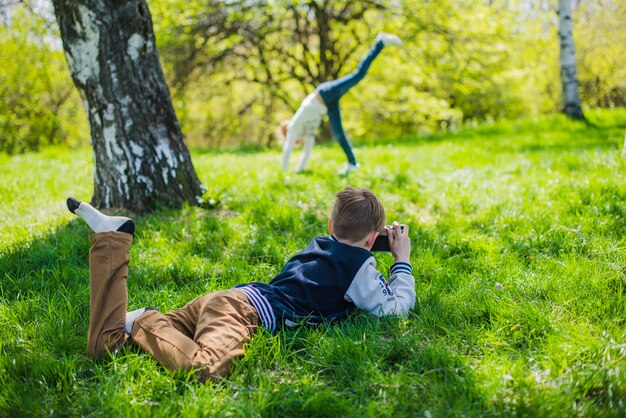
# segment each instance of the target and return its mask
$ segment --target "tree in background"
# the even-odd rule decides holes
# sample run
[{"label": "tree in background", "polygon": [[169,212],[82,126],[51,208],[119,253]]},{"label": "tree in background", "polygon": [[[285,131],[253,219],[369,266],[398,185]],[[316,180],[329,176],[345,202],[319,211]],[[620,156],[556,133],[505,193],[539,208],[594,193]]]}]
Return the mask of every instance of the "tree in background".
[{"label": "tree in background", "polygon": [[562,87],[563,113],[575,119],[584,119],[579,92],[579,85],[576,67],[576,62],[573,32],[572,9],[572,0],[559,0],[559,29],[560,61],[560,70]]},{"label": "tree in background", "polygon": [[[221,79],[219,83],[230,86],[241,82],[253,87],[246,90],[247,97],[239,102],[236,107],[215,115],[206,115],[213,120],[213,132],[220,138],[227,137],[230,127],[237,126],[242,115],[260,104],[265,116],[257,125],[263,125],[255,132],[262,141],[275,129],[275,111],[279,103],[291,112],[295,111],[301,100],[316,86],[325,81],[338,78],[360,47],[369,47],[376,35],[367,26],[365,14],[384,10],[391,2],[387,0],[332,1],[328,0],[280,1],[213,0],[192,6],[186,1],[170,1],[156,5],[164,16],[161,23],[174,23],[164,38],[162,52],[172,71],[172,83],[177,93],[181,93],[198,78],[208,76]],[[229,106],[241,99],[233,93],[225,105]]]},{"label": "tree in background", "polygon": [[184,203],[201,204],[203,188],[195,172],[176,117],[162,72],[157,52],[150,13],[145,0],[111,1],[81,0],[52,0],[68,65],[75,85],[81,93],[87,112],[95,161],[95,172],[93,204],[99,207],[123,207],[140,212],[154,209],[157,204],[178,208]]},{"label": "tree in background", "polygon": [[385,52],[384,65],[375,65],[369,72],[367,89],[360,89],[347,96],[342,104],[352,116],[345,125],[355,136],[390,137],[454,128],[466,121],[520,116],[554,110],[556,98],[545,85],[552,84],[545,49],[552,40],[549,33],[543,35],[532,19],[521,19],[517,6],[501,1],[487,3],[444,0],[429,2],[414,0],[349,1],[345,0],[267,1],[236,1],[214,0],[200,3],[177,0],[154,0],[153,4],[158,21],[164,66],[175,89],[176,102],[188,135],[199,144],[219,147],[230,144],[265,143],[279,120],[289,117],[303,98],[320,82],[338,77],[352,70],[379,31],[399,33],[406,43],[404,49]]},{"label": "tree in background", "polygon": [[[149,0],[163,69],[172,93],[172,102],[189,145],[214,148],[264,145],[279,120],[289,117],[305,95],[324,79],[338,77],[353,69],[378,31],[395,32],[404,38],[405,48],[386,51],[384,63],[370,68],[367,86],[346,96],[341,105],[351,116],[345,123],[356,143],[454,129],[466,123],[532,116],[562,111],[559,54],[554,28],[560,24],[553,0],[493,0],[482,2],[459,0],[331,0]],[[46,13],[41,25],[40,6],[53,10],[49,0],[0,0],[0,18],[5,27],[0,28],[0,139],[0,151],[19,152],[52,143],[86,143],[89,138],[77,91],[72,85],[63,55],[53,13]],[[581,101],[592,107],[626,106],[626,37],[625,24],[626,2],[611,0],[580,0],[574,11],[577,76]]]}]

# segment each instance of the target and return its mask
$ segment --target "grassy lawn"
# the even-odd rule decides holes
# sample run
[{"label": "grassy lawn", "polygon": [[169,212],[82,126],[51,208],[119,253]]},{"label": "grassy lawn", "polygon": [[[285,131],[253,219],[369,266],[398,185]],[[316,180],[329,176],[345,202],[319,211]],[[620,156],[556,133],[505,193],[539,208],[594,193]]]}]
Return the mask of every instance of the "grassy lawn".
[{"label": "grassy lawn", "polygon": [[[89,228],[64,208],[67,195],[89,200],[92,190],[92,158],[90,149],[55,149],[14,157],[0,156],[0,416],[373,416],[511,415],[534,416],[626,416],[626,164],[619,156],[626,126],[626,110],[607,112],[588,112],[595,125],[589,126],[556,117],[478,127],[455,134],[387,141],[372,138],[355,143],[363,168],[344,179],[335,175],[345,157],[334,142],[314,149],[309,173],[286,175],[279,170],[279,151],[192,152],[196,170],[217,204],[215,209],[158,210],[147,216],[135,217],[138,229],[132,249],[129,281],[130,309],[152,305],[164,311],[178,307],[199,294],[251,281],[269,281],[291,255],[305,246],[312,236],[326,234],[326,221],[336,192],[347,185],[370,188],[381,198],[389,218],[410,224],[417,295],[416,307],[407,319],[378,319],[358,314],[339,324],[288,331],[274,336],[262,331],[255,338],[228,380],[218,385],[200,385],[182,374],[172,375],[135,347],[126,348],[108,362],[94,363],[85,356],[89,304],[88,273]],[[378,254],[379,267],[386,272],[393,260],[390,255]]]}]

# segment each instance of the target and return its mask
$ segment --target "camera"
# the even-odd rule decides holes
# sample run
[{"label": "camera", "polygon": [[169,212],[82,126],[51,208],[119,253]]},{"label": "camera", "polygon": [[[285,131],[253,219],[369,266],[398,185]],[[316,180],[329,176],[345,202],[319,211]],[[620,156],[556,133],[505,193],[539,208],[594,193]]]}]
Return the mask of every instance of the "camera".
[{"label": "camera", "polygon": [[[378,235],[370,251],[375,252],[391,252],[388,239],[387,232],[388,231],[384,230]],[[386,227],[392,230],[394,229],[391,225],[386,225]],[[400,229],[403,230],[404,226],[400,224]]]}]

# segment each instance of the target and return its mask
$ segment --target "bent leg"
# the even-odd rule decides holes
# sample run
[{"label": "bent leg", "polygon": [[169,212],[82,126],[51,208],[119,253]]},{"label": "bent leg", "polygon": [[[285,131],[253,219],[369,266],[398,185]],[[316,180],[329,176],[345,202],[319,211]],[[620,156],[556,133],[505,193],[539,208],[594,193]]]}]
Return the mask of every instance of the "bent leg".
[{"label": "bent leg", "polygon": [[176,328],[170,319],[166,315],[154,310],[145,313],[136,319],[132,329],[131,336],[132,340],[144,350],[152,355],[158,363],[173,371],[180,370],[189,370],[195,367],[194,359],[195,354],[199,349],[198,345],[192,339]]},{"label": "bent leg", "polygon": [[144,350],[149,353],[162,365],[172,371],[181,370],[190,370],[199,366],[195,364],[196,353],[201,349],[194,340],[197,323],[204,306],[211,298],[211,294],[206,294],[189,302],[182,308],[164,314],[157,311],[148,311],[136,319],[131,334],[132,340]]},{"label": "bent leg", "polygon": [[383,41],[378,41],[373,46],[365,57],[360,62],[355,71],[347,75],[336,80],[324,82],[316,89],[326,104],[336,101],[355,85],[364,78],[371,64],[384,47]]},{"label": "bent leg", "polygon": [[182,333],[189,338],[193,339],[196,331],[196,327],[198,319],[201,313],[202,308],[211,294],[205,294],[185,304],[182,308],[171,311],[164,314],[174,328]]},{"label": "bent leg", "polygon": [[91,237],[92,245],[90,252],[90,320],[88,336],[88,355],[93,358],[101,358],[114,351],[123,344],[127,337],[124,328],[127,306],[127,293],[126,280],[128,273],[128,264],[130,260],[129,250],[132,242],[132,235],[127,233],[114,231],[97,233]]},{"label": "bent leg", "polygon": [[[136,320],[131,336],[134,342],[151,354],[162,365],[173,371],[182,370],[201,370],[201,379],[227,376],[235,358],[240,357],[243,353],[243,347],[250,339],[258,324],[258,316],[255,309],[251,306],[244,293],[236,290],[228,290],[211,293],[195,300],[174,314],[162,314],[156,311],[147,312]],[[196,329],[192,339],[185,333],[193,326]]]},{"label": "bent leg", "polygon": [[357,165],[355,157],[353,153],[351,144],[346,136],[343,128],[341,119],[339,103],[335,102],[328,106],[328,112],[329,122],[333,136],[336,138],[347,157],[349,164]]},{"label": "bent leg", "polygon": [[245,344],[250,341],[251,337],[258,328],[259,318],[257,311],[251,304],[247,296],[241,290],[231,289],[214,294],[215,298],[205,305],[197,325],[195,339],[202,348],[213,357],[218,359],[207,370],[209,377],[223,377],[227,376],[235,360],[243,355],[243,349]]}]

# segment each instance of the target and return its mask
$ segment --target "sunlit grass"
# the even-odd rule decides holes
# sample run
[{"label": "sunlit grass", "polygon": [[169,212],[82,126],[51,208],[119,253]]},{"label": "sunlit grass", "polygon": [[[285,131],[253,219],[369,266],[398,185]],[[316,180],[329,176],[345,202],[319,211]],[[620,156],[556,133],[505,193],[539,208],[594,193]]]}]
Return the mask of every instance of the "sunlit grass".
[{"label": "sunlit grass", "polygon": [[[397,219],[410,225],[417,290],[417,305],[408,319],[377,319],[358,314],[341,324],[289,331],[275,336],[259,332],[227,382],[215,386],[197,384],[183,375],[172,375],[143,353],[129,346],[110,362],[94,363],[86,357],[89,228],[66,211],[64,200],[69,195],[88,200],[92,189],[91,150],[48,149],[41,153],[0,159],[0,415],[179,416],[401,416],[440,415],[623,416],[626,412],[626,239],[626,205],[625,164],[619,156],[626,126],[626,111],[589,112],[593,125],[571,122],[561,117],[495,124],[427,138],[401,138],[397,142],[367,137],[355,143],[362,169],[343,179],[335,174],[344,161],[339,147],[332,143],[314,148],[309,172],[298,175],[279,171],[279,152],[193,152],[193,161],[200,178],[218,204],[215,210],[188,208],[136,217],[138,228],[133,246],[129,287],[131,309],[147,305],[169,310],[202,293],[254,280],[267,281],[316,234],[324,234],[335,192],[347,185],[372,188],[386,205],[389,222]],[[376,255],[383,270],[393,262],[389,255]]]}]

